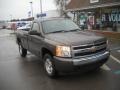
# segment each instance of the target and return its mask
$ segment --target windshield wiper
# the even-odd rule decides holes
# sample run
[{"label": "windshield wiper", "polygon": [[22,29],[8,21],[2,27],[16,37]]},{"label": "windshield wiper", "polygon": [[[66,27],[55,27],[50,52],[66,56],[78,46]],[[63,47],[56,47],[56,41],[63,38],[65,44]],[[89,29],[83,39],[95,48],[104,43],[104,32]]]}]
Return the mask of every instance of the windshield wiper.
[{"label": "windshield wiper", "polygon": [[64,32],[68,32],[65,30],[61,30],[59,31],[49,32],[51,33],[55,33]]},{"label": "windshield wiper", "polygon": [[78,31],[80,31],[80,29],[75,29],[71,30],[63,30],[51,32],[48,33],[55,33],[66,32]]}]

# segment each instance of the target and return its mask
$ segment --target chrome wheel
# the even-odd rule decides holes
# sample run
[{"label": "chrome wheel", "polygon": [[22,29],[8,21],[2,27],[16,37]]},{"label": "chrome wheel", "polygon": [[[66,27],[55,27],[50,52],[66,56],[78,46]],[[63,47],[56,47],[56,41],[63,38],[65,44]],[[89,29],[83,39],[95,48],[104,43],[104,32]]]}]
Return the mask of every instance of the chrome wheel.
[{"label": "chrome wheel", "polygon": [[53,66],[51,61],[48,57],[45,62],[45,68],[48,74],[51,75],[53,72]]},{"label": "chrome wheel", "polygon": [[58,71],[56,69],[54,64],[54,60],[50,54],[45,54],[43,59],[44,61],[44,68],[46,73],[49,77],[54,78],[58,75]]}]

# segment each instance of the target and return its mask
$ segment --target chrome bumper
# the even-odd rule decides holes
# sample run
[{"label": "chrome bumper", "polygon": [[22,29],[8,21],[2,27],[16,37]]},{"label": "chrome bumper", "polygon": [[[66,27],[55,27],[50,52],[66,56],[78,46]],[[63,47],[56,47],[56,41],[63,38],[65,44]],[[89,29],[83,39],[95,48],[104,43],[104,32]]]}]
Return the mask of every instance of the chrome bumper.
[{"label": "chrome bumper", "polygon": [[100,61],[105,59],[109,57],[110,53],[109,51],[105,51],[107,52],[96,54],[91,56],[81,57],[77,59],[73,59],[73,65],[77,65],[89,63]]}]

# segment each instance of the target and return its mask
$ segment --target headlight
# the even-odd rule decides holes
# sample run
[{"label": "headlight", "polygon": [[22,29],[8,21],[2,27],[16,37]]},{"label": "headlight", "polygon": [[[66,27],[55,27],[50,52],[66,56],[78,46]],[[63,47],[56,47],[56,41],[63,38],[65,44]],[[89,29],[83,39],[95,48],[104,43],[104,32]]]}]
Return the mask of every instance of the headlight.
[{"label": "headlight", "polygon": [[56,46],[56,56],[63,57],[71,57],[71,51],[69,46]]}]

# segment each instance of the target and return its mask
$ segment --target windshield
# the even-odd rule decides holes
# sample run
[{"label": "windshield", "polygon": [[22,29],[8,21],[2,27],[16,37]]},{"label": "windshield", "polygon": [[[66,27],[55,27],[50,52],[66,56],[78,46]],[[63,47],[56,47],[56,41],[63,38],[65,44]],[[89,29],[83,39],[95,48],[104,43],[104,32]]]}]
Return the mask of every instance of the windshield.
[{"label": "windshield", "polygon": [[72,20],[66,19],[58,19],[60,20],[56,19],[58,20],[51,20],[42,22],[43,30],[44,33],[52,33],[57,32],[70,31],[79,30],[79,28]]}]

